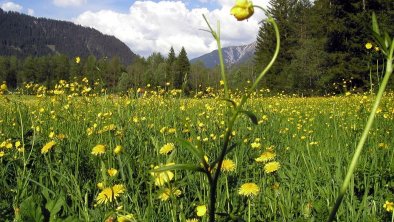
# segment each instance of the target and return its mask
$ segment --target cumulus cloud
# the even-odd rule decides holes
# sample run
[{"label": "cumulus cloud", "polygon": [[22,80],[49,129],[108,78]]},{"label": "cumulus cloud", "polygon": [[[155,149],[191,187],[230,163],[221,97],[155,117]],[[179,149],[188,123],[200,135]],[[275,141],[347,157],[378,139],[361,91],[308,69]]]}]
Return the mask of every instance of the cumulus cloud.
[{"label": "cumulus cloud", "polygon": [[13,2],[6,2],[2,4],[1,3],[0,8],[1,8],[5,11],[12,11],[21,12],[23,8],[22,6]]},{"label": "cumulus cloud", "polygon": [[30,8],[27,9],[27,14],[31,16],[35,15],[34,14],[34,10]]},{"label": "cumulus cloud", "polygon": [[[113,35],[127,44],[134,52],[143,56],[147,56],[154,52],[159,52],[166,56],[172,45],[177,52],[184,46],[190,59],[212,51],[216,49],[216,44],[209,32],[202,31],[201,29],[207,29],[207,25],[203,19],[202,14],[206,15],[207,19],[211,22],[212,27],[216,27],[218,19],[220,21],[222,45],[227,46],[248,44],[255,41],[259,26],[258,22],[264,17],[263,13],[256,11],[256,16],[251,17],[248,21],[238,22],[229,13],[234,1],[230,0],[217,0],[221,7],[210,11],[206,8],[199,8],[189,9],[182,1],[161,1],[157,2],[149,1],[135,1],[130,7],[128,13],[121,13],[109,10],[103,10],[95,12],[89,11],[83,13],[74,20],[75,23],[94,28],[106,34]],[[254,4],[265,5],[268,0],[255,0]]]},{"label": "cumulus cloud", "polygon": [[53,3],[57,6],[63,7],[74,6],[79,6],[83,4],[86,4],[87,2],[87,0],[53,0]]}]

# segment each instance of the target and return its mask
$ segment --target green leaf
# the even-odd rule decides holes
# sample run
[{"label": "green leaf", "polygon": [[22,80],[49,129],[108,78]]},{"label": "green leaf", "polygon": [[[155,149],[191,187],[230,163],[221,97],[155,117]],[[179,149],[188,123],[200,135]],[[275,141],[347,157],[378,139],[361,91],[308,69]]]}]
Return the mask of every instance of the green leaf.
[{"label": "green leaf", "polygon": [[151,172],[162,172],[166,171],[181,170],[186,170],[195,171],[204,172],[204,169],[199,166],[198,166],[191,164],[173,164],[175,165],[163,166],[156,169],[151,170]]},{"label": "green leaf", "polygon": [[40,206],[37,206],[36,204],[36,200],[32,197],[34,196],[30,196],[27,198],[22,202],[20,206],[22,218],[26,221],[42,222],[44,219]]},{"label": "green leaf", "polygon": [[373,31],[372,34],[375,40],[378,45],[378,46],[382,51],[385,55],[387,52],[387,48],[385,47],[384,40],[379,34]]},{"label": "green leaf", "polygon": [[238,112],[244,114],[249,117],[253,124],[257,125],[258,123],[258,122],[257,118],[253,112],[244,110],[241,110]]},{"label": "green leaf", "polygon": [[380,35],[380,32],[376,16],[375,12],[373,12],[372,15],[372,28],[373,32],[378,33],[376,34]]},{"label": "green leaf", "polygon": [[62,195],[57,198],[58,199],[52,200],[46,200],[48,201],[46,205],[45,206],[46,209],[50,212],[50,216],[51,218],[55,218],[57,213],[61,210],[62,206],[65,205],[65,200],[63,196]]},{"label": "green leaf", "polygon": [[385,48],[388,49],[390,48],[391,40],[391,39],[388,33],[386,32],[384,32],[384,40]]},{"label": "green leaf", "polygon": [[237,106],[236,102],[232,100],[223,98],[224,99],[220,99],[223,100],[232,104],[232,105],[235,109]]},{"label": "green leaf", "polygon": [[183,147],[187,149],[199,160],[203,159],[205,154],[202,150],[197,147],[196,147],[191,143],[188,141],[187,140],[178,138],[177,140],[181,145]]}]

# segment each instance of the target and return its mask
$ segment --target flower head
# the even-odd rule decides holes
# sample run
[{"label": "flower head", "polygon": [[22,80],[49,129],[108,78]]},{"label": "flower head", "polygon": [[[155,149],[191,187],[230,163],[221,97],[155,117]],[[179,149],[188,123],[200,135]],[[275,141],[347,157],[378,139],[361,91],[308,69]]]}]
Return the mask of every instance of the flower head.
[{"label": "flower head", "polygon": [[274,162],[270,162],[266,164],[265,163],[264,170],[267,173],[271,173],[277,171],[280,167],[280,163],[276,161],[272,161]]},{"label": "flower head", "polygon": [[44,145],[45,146],[41,149],[41,153],[44,154],[49,152],[49,150],[51,150],[56,143],[56,142],[52,140],[53,141],[51,141]]},{"label": "flower head", "polygon": [[253,5],[252,1],[246,0],[237,0],[235,4],[235,6],[233,6],[230,12],[230,14],[235,16],[238,21],[241,21],[249,18],[253,15],[254,11]]},{"label": "flower head", "polygon": [[103,189],[98,195],[96,198],[97,203],[100,204],[106,204],[107,202],[111,202],[118,197],[123,193],[125,192],[125,188],[124,185],[120,184],[117,184],[112,187],[108,187]]},{"label": "flower head", "polygon": [[248,196],[246,197],[256,196],[259,192],[260,190],[257,184],[253,183],[246,183],[242,185],[241,186],[239,189],[239,195]]},{"label": "flower head", "polygon": [[254,160],[257,162],[266,162],[272,160],[276,157],[276,154],[274,152],[270,151],[266,151],[262,153],[259,157]]},{"label": "flower head", "polygon": [[[164,171],[160,172],[152,172],[151,174],[155,179],[155,185],[158,186],[162,186],[166,183],[170,182],[174,177],[174,173],[171,171]],[[165,166],[173,165],[173,163],[169,163]],[[160,166],[155,166],[154,169],[158,169],[159,167]]]},{"label": "flower head", "polygon": [[0,91],[4,91],[7,90],[7,87],[6,83],[4,83],[0,85]]},{"label": "flower head", "polygon": [[163,145],[160,150],[159,153],[162,154],[167,154],[174,150],[175,147],[173,143],[168,143],[164,145]]},{"label": "flower head", "polygon": [[235,171],[236,165],[232,160],[226,159],[224,161],[223,159],[222,166],[221,170],[225,172],[231,172]]},{"label": "flower head", "polygon": [[100,155],[105,153],[105,146],[101,144],[99,144],[94,147],[93,148],[91,154],[95,155],[97,155],[95,156]]},{"label": "flower head", "polygon": [[365,48],[369,50],[370,49],[371,49],[373,45],[371,44],[373,43],[368,42],[365,44]]},{"label": "flower head", "polygon": [[384,205],[383,206],[386,210],[388,212],[393,212],[394,210],[394,203],[389,201],[386,201]]},{"label": "flower head", "polygon": [[107,170],[108,175],[112,177],[117,175],[118,172],[119,171],[113,168],[111,168]]},{"label": "flower head", "polygon": [[79,56],[75,58],[75,62],[78,64],[79,64],[81,59],[80,58]]},{"label": "flower head", "polygon": [[159,194],[159,199],[162,201],[166,201],[172,196],[179,197],[182,193],[179,189],[175,188],[172,189],[166,188]]},{"label": "flower head", "polygon": [[197,216],[201,217],[205,215],[207,211],[207,209],[206,205],[199,205],[199,207],[198,205],[196,209],[197,213]]},{"label": "flower head", "polygon": [[123,149],[122,146],[118,145],[117,145],[114,150],[115,151],[113,151],[115,155],[117,155],[121,153]]}]

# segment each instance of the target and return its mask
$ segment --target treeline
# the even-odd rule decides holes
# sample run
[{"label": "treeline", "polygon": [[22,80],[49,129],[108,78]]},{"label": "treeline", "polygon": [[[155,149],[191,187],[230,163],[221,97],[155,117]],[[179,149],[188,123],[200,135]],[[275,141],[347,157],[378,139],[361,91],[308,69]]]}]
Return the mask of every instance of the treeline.
[{"label": "treeline", "polygon": [[24,83],[32,82],[41,84],[49,88],[53,88],[60,80],[72,81],[74,78],[81,79],[86,77],[90,80],[100,80],[109,91],[114,92],[124,92],[131,88],[144,88],[151,87],[152,89],[159,87],[169,89],[181,89],[187,94],[194,91],[203,90],[207,87],[218,87],[220,76],[217,69],[206,69],[202,63],[190,64],[187,53],[183,47],[177,55],[172,47],[166,57],[158,53],[154,53],[147,58],[139,57],[135,58],[131,64],[126,66],[122,63],[118,57],[97,59],[95,56],[81,57],[78,63],[75,58],[70,58],[64,55],[41,56],[37,57],[29,56],[23,59],[18,58],[15,56],[0,56],[0,83],[5,80],[10,89],[15,89],[23,86]]},{"label": "treeline", "polygon": [[[270,72],[264,80],[263,86],[274,90],[304,94],[324,94],[330,92],[340,93],[346,90],[366,91],[370,89],[372,81],[375,90],[382,77],[384,64],[383,56],[379,53],[379,49],[374,47],[368,49],[364,46],[369,42],[373,43],[371,28],[371,15],[373,11],[376,13],[381,27],[393,37],[394,31],[394,1],[390,0],[317,0],[313,1],[307,0],[271,0],[268,10],[277,21],[281,35],[281,50],[277,61]],[[259,31],[254,61],[256,70],[261,70],[263,66],[267,64],[273,53],[275,46],[275,39],[273,27],[267,23],[263,23]],[[392,89],[394,84],[390,84]]]}]

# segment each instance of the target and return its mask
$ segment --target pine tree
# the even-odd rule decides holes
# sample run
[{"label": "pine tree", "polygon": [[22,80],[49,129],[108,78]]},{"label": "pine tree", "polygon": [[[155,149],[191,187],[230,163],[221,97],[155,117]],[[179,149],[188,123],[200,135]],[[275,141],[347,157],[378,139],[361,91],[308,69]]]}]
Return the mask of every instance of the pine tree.
[{"label": "pine tree", "polygon": [[169,50],[168,56],[166,60],[165,78],[165,83],[170,82],[174,83],[174,79],[175,75],[174,76],[175,67],[175,63],[177,59],[173,48],[171,45],[170,52]]},{"label": "pine tree", "polygon": [[176,61],[176,66],[174,82],[174,87],[178,89],[185,88],[185,92],[186,90],[186,85],[183,85],[188,83],[188,79],[190,72],[190,64],[186,51],[183,46],[180,52]]}]

